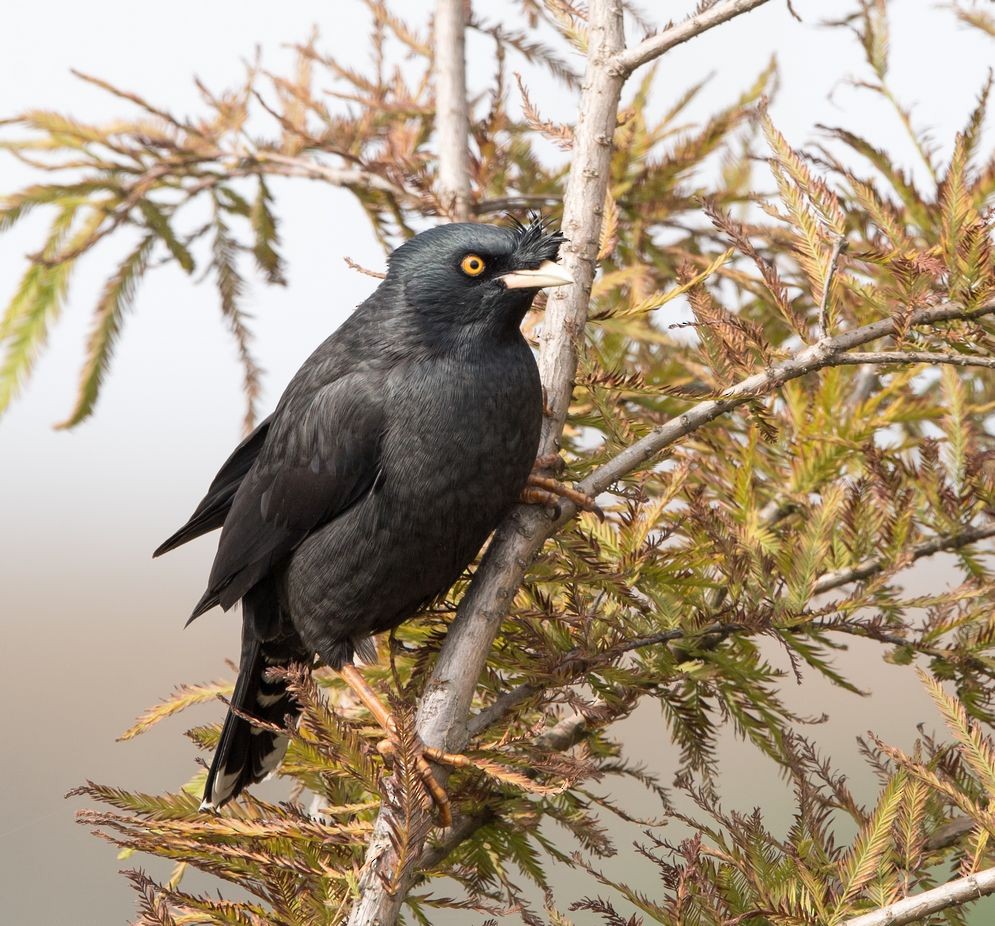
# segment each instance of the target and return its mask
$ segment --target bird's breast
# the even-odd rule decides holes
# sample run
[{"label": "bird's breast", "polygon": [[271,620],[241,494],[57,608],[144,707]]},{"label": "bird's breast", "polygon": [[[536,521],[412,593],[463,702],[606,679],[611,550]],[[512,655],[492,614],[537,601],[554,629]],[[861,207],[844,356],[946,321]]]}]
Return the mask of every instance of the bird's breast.
[{"label": "bird's breast", "polygon": [[459,360],[399,366],[384,378],[385,425],[381,438],[378,472],[373,486],[360,501],[302,543],[295,552],[284,579],[284,597],[293,620],[306,642],[320,652],[328,642],[378,632],[397,625],[451,586],[519,496],[535,459],[541,424],[541,387],[533,358],[523,342],[523,351],[509,359]]},{"label": "bird's breast", "polygon": [[388,406],[393,410],[384,439],[382,488],[385,506],[425,506],[433,511],[425,517],[445,518],[444,530],[463,535],[462,521],[473,536],[493,528],[497,519],[513,504],[525,482],[536,455],[541,424],[541,389],[533,358],[526,348],[526,354],[470,360],[456,358],[431,364],[415,364],[399,370],[388,386],[392,393]]}]

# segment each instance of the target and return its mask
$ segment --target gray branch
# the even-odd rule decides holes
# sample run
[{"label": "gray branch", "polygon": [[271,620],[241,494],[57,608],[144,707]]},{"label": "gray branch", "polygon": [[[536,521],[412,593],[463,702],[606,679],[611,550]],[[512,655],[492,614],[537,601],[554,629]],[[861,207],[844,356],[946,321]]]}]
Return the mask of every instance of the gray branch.
[{"label": "gray branch", "polygon": [[995,868],[990,868],[940,886],[846,921],[842,926],[903,926],[921,921],[931,915],[953,906],[959,906],[995,892]]},{"label": "gray branch", "polygon": [[645,39],[637,45],[618,54],[612,63],[614,68],[623,75],[631,74],[637,68],[660,56],[671,49],[739,15],[762,5],[769,0],[724,0],[708,9]]},{"label": "gray branch", "polygon": [[[592,653],[579,649],[566,653],[554,672],[562,672],[574,667],[580,672],[586,671],[596,661],[602,664],[629,652],[651,646],[678,641],[691,636],[725,638],[737,633],[750,632],[750,628],[741,625],[716,622],[693,628],[673,628],[646,636],[629,639],[617,646],[599,653]],[[965,528],[960,533],[936,536],[913,546],[907,551],[903,566],[909,566],[921,559],[942,552],[951,552],[995,536],[995,523]],[[534,683],[523,683],[503,693],[469,720],[468,729],[471,736],[476,736],[505,717],[519,705],[542,692],[547,686]],[[813,585],[810,594],[814,597],[878,575],[893,564],[881,559],[868,559],[848,569],[827,573],[818,578]],[[899,645],[911,642],[903,639],[894,641]],[[829,630],[842,629],[829,626]],[[571,679],[578,673],[571,673]]]},{"label": "gray branch", "polygon": [[[624,46],[621,0],[592,0],[589,11],[590,47],[575,136],[574,156],[564,198],[563,228],[570,242],[563,250],[563,259],[577,283],[549,301],[540,349],[539,364],[550,414],[544,425],[541,454],[558,449],[560,433],[566,417],[593,277],[618,107],[624,78],[607,65]],[[460,751],[468,741],[467,720],[475,687],[496,634],[527,568],[551,530],[547,515],[535,507],[518,509],[496,533],[452,623],[418,708],[417,732],[426,744],[451,751]],[[349,926],[392,926],[418,873],[412,859],[400,865],[391,841],[391,806],[385,801],[377,820],[359,880],[359,894],[350,914]]]},{"label": "gray branch", "polygon": [[840,258],[847,245],[846,236],[840,235],[834,243],[830,258],[828,269],[824,283],[822,297],[820,301],[819,324],[819,331],[821,337],[830,334],[830,329],[831,291],[838,269]]},{"label": "gray branch", "polygon": [[[683,414],[661,425],[628,447],[581,482],[583,492],[595,495],[602,493],[617,480],[651,460],[664,449],[707,423],[793,379],[824,368],[849,363],[847,351],[894,333],[894,321],[888,318],[852,330],[833,337],[826,336],[787,359],[747,378],[727,389],[718,398],[698,403]],[[909,317],[910,326],[923,326],[951,320],[968,320],[995,314],[995,303],[969,310],[955,303],[947,302],[938,306],[916,310]],[[564,520],[576,512],[565,503],[562,507]]]},{"label": "gray branch", "polygon": [[438,142],[438,177],[437,192],[442,209],[455,221],[467,221],[470,215],[469,143],[469,118],[465,68],[465,32],[466,28],[464,0],[437,0],[435,11],[434,83],[435,87],[436,113],[435,125]]},{"label": "gray branch", "polygon": [[[256,176],[261,168],[267,173],[323,181],[336,186],[375,189],[390,194],[398,201],[414,208],[424,208],[425,203],[419,196],[369,171],[351,167],[346,168],[327,165],[312,157],[287,155],[279,152],[258,150],[249,157],[240,157],[225,165],[225,174],[206,178],[206,185],[212,185],[231,176],[241,175]],[[249,167],[241,166],[247,160]]]},{"label": "gray branch", "polygon": [[904,351],[880,351],[876,352],[851,352],[838,359],[837,364],[916,364],[920,363],[952,365],[970,367],[995,368],[995,358],[942,352]]},{"label": "gray branch", "polygon": [[[589,51],[575,131],[574,155],[565,191],[563,229],[570,242],[563,247],[563,260],[577,283],[554,291],[549,301],[540,342],[539,365],[548,403],[539,453],[557,452],[570,401],[590,298],[620,95],[625,79],[638,66],[702,32],[762,4],[765,0],[737,0],[721,3],[624,54],[622,0],[591,0],[589,7]],[[468,716],[476,685],[495,637],[528,568],[547,537],[575,512],[566,504],[564,517],[554,522],[539,508],[518,508],[496,532],[451,625],[418,707],[416,732],[427,745],[453,752],[462,751],[469,739]],[[746,380],[714,402],[701,404],[675,422],[657,429],[593,474],[585,488],[602,490],[649,459],[671,442],[786,380],[823,367],[843,351],[891,333],[891,319],[831,339],[823,339],[782,364]],[[391,838],[393,806],[385,799],[378,816],[358,882],[358,894],[348,921],[351,926],[392,926],[417,875],[418,850],[399,860]],[[973,316],[958,305],[914,312],[911,324]],[[408,833],[428,830],[415,820]]]}]

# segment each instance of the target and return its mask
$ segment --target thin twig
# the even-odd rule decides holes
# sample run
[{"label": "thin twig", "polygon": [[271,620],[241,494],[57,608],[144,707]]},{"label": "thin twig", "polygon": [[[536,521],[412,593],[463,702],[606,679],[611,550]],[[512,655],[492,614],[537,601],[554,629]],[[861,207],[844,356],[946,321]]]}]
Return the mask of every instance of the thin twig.
[{"label": "thin twig", "polygon": [[336,186],[370,188],[391,194],[400,201],[422,203],[420,197],[386,180],[377,174],[357,168],[341,168],[328,166],[312,158],[287,155],[276,151],[256,150],[248,159],[274,173],[280,173],[287,176],[295,176],[326,181]]},{"label": "thin twig", "polygon": [[54,266],[74,260],[107,236],[127,220],[130,212],[160,180],[169,173],[170,165],[160,164],[151,168],[136,179],[127,196],[105,214],[106,221],[90,236],[73,248],[48,256],[43,252],[27,255],[32,262],[48,266]]},{"label": "thin twig", "polygon": [[915,364],[919,363],[942,364],[971,367],[995,368],[995,358],[936,352],[879,351],[881,352],[852,352],[839,357],[836,365],[847,364]]},{"label": "thin twig", "polygon": [[[753,629],[739,624],[715,622],[692,628],[674,628],[627,640],[611,648],[595,653],[580,649],[569,651],[549,674],[558,675],[569,673],[568,678],[574,678],[598,664],[606,664],[626,653],[651,646],[677,641],[691,636],[698,637],[718,636],[723,639],[735,633],[747,632]],[[984,539],[995,537],[995,523],[968,528],[956,534],[938,536],[917,544],[906,551],[901,565],[906,568],[922,558],[963,548]],[[531,683],[524,683],[505,692],[469,720],[468,731],[474,737],[502,719],[518,706],[549,687]],[[824,574],[812,586],[812,597],[822,595],[858,581],[863,581],[882,572],[895,564],[878,558],[867,560],[848,569]],[[894,644],[908,645],[914,641],[895,639]],[[844,631],[849,628],[826,626],[826,630]]]},{"label": "thin twig", "polygon": [[830,334],[830,321],[829,317],[831,305],[831,293],[841,256],[846,247],[847,243],[845,236],[840,235],[834,243],[823,287],[822,297],[820,301],[819,328],[820,336],[824,337]]},{"label": "thin twig", "polygon": [[[758,397],[769,393],[785,382],[824,368],[847,363],[847,351],[892,334],[895,322],[890,317],[832,337],[825,337],[789,358],[726,389],[719,398],[699,403],[683,414],[664,423],[631,445],[582,481],[579,485],[580,490],[590,495],[600,494],[620,478],[650,461],[662,450],[711,421]],[[938,306],[916,310],[909,317],[909,327],[926,325],[955,320],[969,320],[995,314],[995,303],[968,310],[958,304],[948,302]],[[564,499],[560,524],[577,513],[571,503]]]},{"label": "thin twig", "polygon": [[620,74],[627,75],[639,67],[658,57],[673,48],[737,16],[750,11],[769,1],[767,0],[726,0],[704,11],[647,38],[632,48],[627,49],[615,56],[612,65]]},{"label": "thin twig", "polygon": [[954,845],[964,836],[968,834],[978,826],[978,822],[966,816],[957,816],[933,831],[926,840],[924,848],[928,851],[938,851]]},{"label": "thin twig", "polygon": [[546,194],[521,194],[478,201],[472,207],[473,213],[478,216],[532,208],[541,208],[545,206],[555,207],[560,205],[561,199],[560,195]]},{"label": "thin twig", "polygon": [[344,260],[349,268],[368,276],[374,278],[382,280],[386,277],[386,273],[382,271],[376,271],[363,266],[348,256],[344,256]]},{"label": "thin twig", "polygon": [[[940,553],[958,550],[984,539],[995,537],[995,523],[989,525],[970,527],[956,534],[937,536],[912,547],[904,552],[904,563],[907,567],[920,559]],[[887,563],[879,559],[869,559],[862,563],[848,569],[826,574],[818,580],[813,588],[813,595],[823,594],[856,581],[862,581],[875,575],[887,567]]]},{"label": "thin twig", "polygon": [[433,868],[438,865],[457,847],[481,828],[494,820],[495,816],[493,810],[486,808],[480,812],[456,817],[452,827],[445,832],[438,841],[426,847],[418,860],[417,867],[420,872]]},{"label": "thin twig", "polygon": [[851,412],[857,408],[870,397],[878,380],[880,371],[875,364],[863,364],[853,378],[852,390],[846,399],[846,411]]},{"label": "thin twig", "polygon": [[921,921],[931,915],[953,906],[960,906],[995,892],[995,868],[990,868],[940,886],[846,921],[842,926],[903,926]]}]

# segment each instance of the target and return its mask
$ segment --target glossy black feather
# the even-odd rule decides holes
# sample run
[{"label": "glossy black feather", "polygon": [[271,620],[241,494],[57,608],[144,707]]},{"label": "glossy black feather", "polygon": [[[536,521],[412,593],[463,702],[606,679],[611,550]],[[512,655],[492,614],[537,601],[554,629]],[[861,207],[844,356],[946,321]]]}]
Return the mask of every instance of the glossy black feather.
[{"label": "glossy black feather", "polygon": [[239,486],[225,522],[205,595],[193,612],[194,617],[216,604],[228,609],[252,587],[270,574],[276,564],[284,561],[309,533],[345,511],[372,485],[377,473],[380,434],[383,424],[379,383],[376,378],[354,371],[310,391],[292,383],[273,416],[269,435],[250,472]]},{"label": "glossy black feather", "polygon": [[275,589],[264,584],[255,588],[243,601],[243,634],[239,676],[231,700],[232,709],[228,712],[206,781],[202,808],[218,808],[246,786],[263,780],[275,770],[286,752],[288,737],[251,723],[249,716],[280,727],[295,722],[301,710],[282,680],[267,678],[266,670],[274,666],[285,666],[291,661],[303,662],[306,658],[302,645],[288,622],[272,622],[272,608],[277,606]]},{"label": "glossy black feather", "polygon": [[154,558],[174,549],[199,536],[222,527],[239,485],[254,463],[265,441],[271,419],[267,418],[260,423],[238,446],[222,466],[209,487],[206,494],[185,524],[158,547],[153,554]]},{"label": "glossy black feather", "polygon": [[[311,355],[291,381],[270,419],[261,446],[252,445],[225,465],[191,522],[173,537],[191,536],[227,505],[217,556],[194,617],[218,603],[227,610],[240,599],[247,605],[238,695],[248,705],[259,691],[259,665],[267,640],[294,638],[299,659],[316,655],[333,668],[349,661],[368,636],[395,627],[452,585],[518,498],[537,454],[543,398],[535,359],[519,328],[537,290],[505,288],[501,274],[534,268],[557,255],[562,240],[535,218],[528,226],[446,225],[421,233],[390,255],[387,278],[347,321]],[[223,802],[254,779],[259,763],[244,729],[229,718],[219,760],[226,785],[216,794]],[[474,278],[461,270],[461,259],[470,253],[483,258],[485,271]]]}]

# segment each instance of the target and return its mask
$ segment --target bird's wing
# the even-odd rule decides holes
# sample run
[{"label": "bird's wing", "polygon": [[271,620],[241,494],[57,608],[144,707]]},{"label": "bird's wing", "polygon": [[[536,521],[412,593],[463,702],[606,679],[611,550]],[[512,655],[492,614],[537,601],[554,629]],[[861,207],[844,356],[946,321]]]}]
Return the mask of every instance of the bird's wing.
[{"label": "bird's wing", "polygon": [[230,509],[236,493],[243,480],[255,462],[263,446],[269,429],[271,418],[267,418],[260,423],[238,446],[222,466],[210,485],[206,494],[186,523],[155,550],[152,557],[157,557],[199,536],[221,527]]},{"label": "bird's wing", "polygon": [[307,401],[295,401],[277,411],[259,457],[238,490],[225,522],[207,590],[191,617],[195,617],[218,603],[227,609],[288,556],[307,535],[346,510],[373,486],[379,470],[380,441],[383,428],[382,389],[378,378],[357,371],[319,389]]}]

